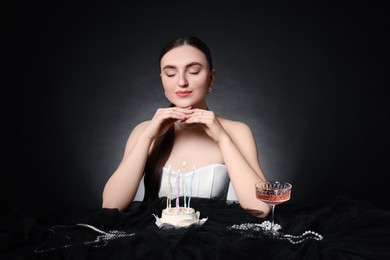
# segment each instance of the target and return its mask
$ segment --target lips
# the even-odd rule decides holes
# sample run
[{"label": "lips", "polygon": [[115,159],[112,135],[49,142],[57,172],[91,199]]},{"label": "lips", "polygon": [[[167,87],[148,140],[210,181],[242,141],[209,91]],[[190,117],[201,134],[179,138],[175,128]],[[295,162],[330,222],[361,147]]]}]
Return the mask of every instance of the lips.
[{"label": "lips", "polygon": [[175,92],[177,96],[181,97],[185,97],[189,96],[192,92],[193,91],[179,91]]}]

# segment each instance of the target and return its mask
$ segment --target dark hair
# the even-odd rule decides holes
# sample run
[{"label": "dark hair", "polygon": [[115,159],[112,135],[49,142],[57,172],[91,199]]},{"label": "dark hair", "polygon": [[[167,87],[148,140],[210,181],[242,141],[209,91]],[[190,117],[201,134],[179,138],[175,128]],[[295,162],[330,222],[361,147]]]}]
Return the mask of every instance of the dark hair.
[{"label": "dark hair", "polygon": [[213,65],[212,58],[210,51],[208,47],[203,41],[196,37],[192,36],[184,36],[175,39],[167,43],[162,49],[159,58],[159,66],[161,61],[161,60],[164,55],[171,50],[177,47],[184,45],[188,45],[196,48],[205,54],[209,67],[210,71],[213,69]]},{"label": "dark hair", "polygon": [[143,202],[151,202],[158,198],[158,194],[161,182],[162,169],[169,157],[173,147],[174,133],[174,126],[171,126],[165,134],[157,138],[154,142],[152,151],[147,160],[145,168],[144,184],[145,192]]},{"label": "dark hair", "polygon": [[[150,202],[158,198],[158,194],[160,187],[162,175],[162,169],[169,157],[172,151],[175,131],[174,130],[174,125],[172,125],[166,133],[155,140],[153,146],[151,153],[148,158],[145,167],[145,171],[144,182],[145,192],[143,200],[145,202]],[[162,58],[166,53],[175,48],[184,45],[188,45],[193,46],[205,54],[209,66],[210,72],[213,68],[212,58],[208,46],[198,38],[193,36],[183,36],[175,39],[167,43],[161,50],[159,58],[159,68],[160,66],[160,62]],[[170,104],[171,107],[175,105]]]}]

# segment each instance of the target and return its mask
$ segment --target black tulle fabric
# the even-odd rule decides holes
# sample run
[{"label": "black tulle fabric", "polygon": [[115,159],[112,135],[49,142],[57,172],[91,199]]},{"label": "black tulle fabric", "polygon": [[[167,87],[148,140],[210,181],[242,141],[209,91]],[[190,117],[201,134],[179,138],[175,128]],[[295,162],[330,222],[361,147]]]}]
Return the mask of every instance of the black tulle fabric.
[{"label": "black tulle fabric", "polygon": [[[166,205],[166,198],[160,198],[149,204],[136,202],[124,212],[110,209],[95,209],[56,207],[28,207],[18,208],[1,218],[0,235],[1,254],[0,259],[203,259],[241,259],[307,259],[311,260],[322,259],[390,259],[390,211],[376,208],[366,201],[350,199],[344,196],[326,201],[318,201],[309,205],[297,205],[287,202],[277,206],[275,222],[281,224],[284,234],[300,235],[305,231],[310,230],[322,235],[322,240],[308,239],[301,243],[293,244],[286,240],[272,238],[257,229],[242,230],[232,229],[234,225],[263,223],[264,219],[260,219],[245,211],[236,203],[228,203],[216,200],[192,198],[191,205],[208,219],[203,225],[195,225],[185,228],[176,229],[171,227],[158,228],[155,224],[155,219],[152,214],[161,215],[161,211]],[[100,231],[110,235],[106,236]]]}]

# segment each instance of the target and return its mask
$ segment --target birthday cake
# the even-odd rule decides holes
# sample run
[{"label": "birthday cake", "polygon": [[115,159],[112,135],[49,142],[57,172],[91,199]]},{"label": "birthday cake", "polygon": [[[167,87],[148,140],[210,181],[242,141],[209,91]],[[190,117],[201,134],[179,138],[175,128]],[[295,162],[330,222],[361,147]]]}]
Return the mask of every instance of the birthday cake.
[{"label": "birthday cake", "polygon": [[[195,172],[195,167],[193,167],[192,175],[190,180],[185,176],[188,174],[181,174],[179,169],[175,174],[173,174],[169,165],[166,184],[167,189],[166,208],[161,211],[161,218],[154,214],[153,214],[156,219],[156,225],[161,228],[165,224],[172,225],[175,227],[184,227],[189,226],[195,224],[202,225],[208,218],[200,219],[200,213],[190,206],[191,199],[192,195],[192,183],[194,178]],[[183,196],[184,206],[180,206],[180,196]],[[172,205],[172,198],[175,198],[175,206]],[[185,171],[185,160],[183,163],[184,173]],[[189,195],[187,194],[188,186],[190,191]]]},{"label": "birthday cake", "polygon": [[162,223],[165,223],[170,224],[176,226],[181,226],[187,224],[191,224],[197,222],[199,218],[199,212],[194,212],[196,211],[192,208],[185,207],[181,207],[177,208],[166,208],[162,210],[161,218],[160,219]]}]

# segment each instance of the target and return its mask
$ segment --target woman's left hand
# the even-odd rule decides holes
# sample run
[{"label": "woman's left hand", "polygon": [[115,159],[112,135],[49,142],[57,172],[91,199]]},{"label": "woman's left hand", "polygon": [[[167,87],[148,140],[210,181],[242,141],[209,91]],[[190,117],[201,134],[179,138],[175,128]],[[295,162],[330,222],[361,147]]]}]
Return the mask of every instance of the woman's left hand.
[{"label": "woman's left hand", "polygon": [[223,138],[228,136],[228,134],[218,119],[218,117],[212,111],[200,109],[193,109],[194,112],[191,114],[189,118],[184,121],[184,123],[189,124],[198,123],[202,124],[206,132],[215,142],[219,143]]}]

